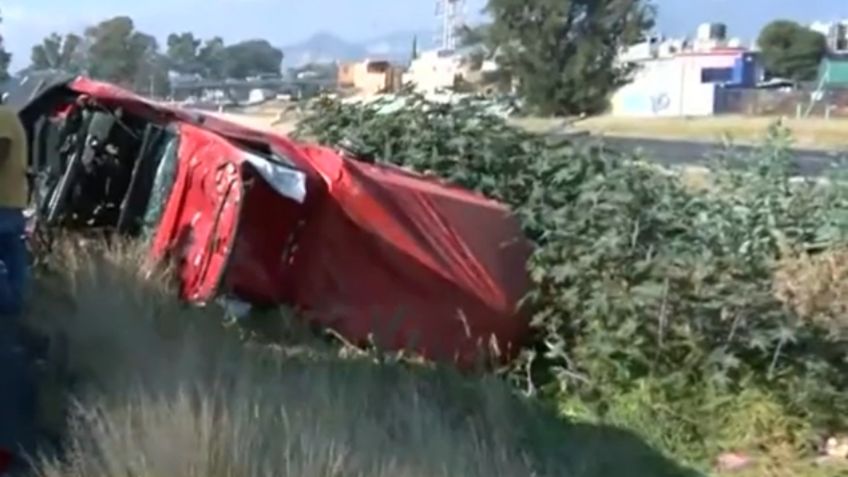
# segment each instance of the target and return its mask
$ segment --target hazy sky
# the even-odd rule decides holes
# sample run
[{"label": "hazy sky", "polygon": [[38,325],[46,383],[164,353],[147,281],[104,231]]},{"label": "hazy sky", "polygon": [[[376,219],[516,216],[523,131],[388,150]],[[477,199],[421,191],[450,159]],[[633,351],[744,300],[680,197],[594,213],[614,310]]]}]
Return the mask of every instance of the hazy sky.
[{"label": "hazy sky", "polygon": [[[141,30],[154,34],[161,38],[174,31],[192,31],[203,37],[218,35],[229,41],[261,36],[280,46],[299,41],[317,32],[330,32],[348,40],[365,40],[398,31],[431,29],[436,27],[434,0],[63,0],[0,0],[0,10],[4,20],[0,30],[15,58],[13,64],[16,69],[26,65],[32,45],[51,32],[79,31],[86,25],[108,17],[123,14],[131,16]],[[722,21],[728,24],[731,35],[752,38],[763,24],[777,17],[795,19],[802,22],[848,18],[848,0],[655,0],[660,9],[659,26],[662,31],[676,35],[690,33],[702,21]],[[467,0],[467,17],[479,20],[484,0]]]}]

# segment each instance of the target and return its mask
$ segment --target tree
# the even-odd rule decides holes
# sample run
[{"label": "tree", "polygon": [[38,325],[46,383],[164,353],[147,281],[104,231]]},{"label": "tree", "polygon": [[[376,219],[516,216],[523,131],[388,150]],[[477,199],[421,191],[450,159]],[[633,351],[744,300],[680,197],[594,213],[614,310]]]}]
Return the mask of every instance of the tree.
[{"label": "tree", "polygon": [[[2,35],[0,35],[0,81],[4,81],[8,79],[9,75],[8,71],[11,61],[12,55],[8,52],[5,49],[4,43]],[[0,23],[2,23],[2,17],[0,17]]]},{"label": "tree", "polygon": [[219,37],[215,37],[204,42],[203,46],[199,48],[198,55],[199,66],[202,76],[212,79],[224,79],[226,76],[227,50],[223,40]]},{"label": "tree", "polygon": [[819,66],[827,50],[826,38],[821,34],[792,21],[786,20],[777,20],[765,26],[760,33],[757,42],[761,52],[768,75],[799,81],[811,80],[816,78]]},{"label": "tree", "polygon": [[419,54],[418,43],[417,35],[416,34],[413,38],[410,57],[410,61],[414,61],[418,59],[419,58]]},{"label": "tree", "polygon": [[166,54],[170,68],[178,73],[187,74],[200,74],[204,71],[200,59],[200,48],[203,42],[199,39],[195,38],[193,34],[189,32],[185,32],[180,34],[170,34],[167,39],[167,52]]},{"label": "tree", "polygon": [[153,96],[166,94],[169,88],[168,71],[168,60],[164,55],[160,54],[157,40],[152,36],[141,32],[137,32],[131,37],[130,50],[137,57],[132,85],[134,90]]},{"label": "tree", "polygon": [[645,0],[489,0],[486,9],[493,21],[485,28],[482,40],[486,43],[486,50],[497,57],[499,66],[518,80],[518,91],[529,107],[543,114],[569,114],[600,111],[606,107],[610,93],[627,82],[632,66],[617,62],[618,52],[626,45],[638,41],[646,30],[652,27],[655,14],[654,8]]},{"label": "tree", "polygon": [[226,45],[221,37],[214,37],[203,42],[189,32],[170,34],[167,40],[167,51],[166,55],[170,69],[183,74],[197,74],[210,79],[243,78],[263,74],[280,74],[283,52],[274,47],[266,40],[254,39],[230,45]]},{"label": "tree", "polygon": [[251,76],[263,74],[280,74],[283,55],[281,50],[274,47],[266,40],[248,40],[225,47],[225,77],[242,79]]},{"label": "tree", "polygon": [[96,78],[128,86],[135,86],[139,83],[138,73],[155,62],[158,51],[158,46],[155,38],[142,32],[136,31],[132,19],[125,16],[119,16],[102,22],[85,30],[85,39],[89,46],[87,52],[87,61],[90,75]]},{"label": "tree", "polygon": [[466,26],[461,28],[459,32],[460,44],[461,48],[465,51],[465,59],[467,63],[472,71],[479,71],[482,67],[485,60],[492,60],[496,59],[495,51],[490,50],[491,42],[491,25],[481,25],[473,28]]},{"label": "tree", "polygon": [[78,73],[84,69],[84,54],[82,46],[82,38],[75,34],[68,34],[63,37],[57,33],[53,33],[42,41],[42,43],[34,46],[31,52],[31,68],[36,70],[53,69],[64,71],[70,73]]}]

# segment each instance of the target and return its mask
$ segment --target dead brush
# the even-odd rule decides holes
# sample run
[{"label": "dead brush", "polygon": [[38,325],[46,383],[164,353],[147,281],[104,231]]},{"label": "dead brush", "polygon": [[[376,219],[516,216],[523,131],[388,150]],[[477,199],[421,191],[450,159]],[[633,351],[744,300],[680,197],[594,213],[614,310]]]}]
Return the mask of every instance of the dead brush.
[{"label": "dead brush", "polygon": [[[375,369],[363,362],[292,365],[251,362],[235,368],[242,374],[231,382],[185,387],[173,393],[155,389],[138,389],[135,394],[118,399],[106,396],[79,404],[73,417],[71,448],[67,460],[43,462],[41,474],[46,477],[139,475],[200,476],[218,475],[245,476],[287,475],[296,476],[350,475],[354,476],[531,475],[523,449],[507,444],[514,439],[496,428],[500,397],[492,396],[477,404],[475,416],[463,417],[437,405],[438,390],[415,377]],[[229,371],[222,378],[232,377]]]},{"label": "dead brush", "polygon": [[116,242],[108,245],[98,242],[86,242],[74,237],[64,237],[55,244],[49,257],[35,270],[36,280],[25,324],[49,343],[47,355],[39,374],[40,424],[47,436],[57,436],[64,433],[71,400],[93,393],[112,395],[130,391],[135,385],[166,387],[180,382],[187,367],[199,373],[206,364],[204,358],[210,351],[197,349],[200,342],[192,338],[203,335],[203,346],[222,352],[238,345],[222,330],[218,309],[194,309],[181,304],[170,289],[167,270],[144,269],[142,248],[129,242]]},{"label": "dead brush", "polygon": [[773,276],[773,295],[800,318],[824,327],[830,332],[841,335],[848,332],[848,249],[840,248],[815,255],[797,254],[784,258],[778,263]]},{"label": "dead brush", "polygon": [[54,385],[54,397],[61,392],[61,430],[65,447],[62,456],[34,456],[37,476],[61,477],[149,475],[176,477],[354,476],[381,477],[560,475],[587,477],[613,475],[690,476],[629,432],[595,426],[567,424],[542,407],[517,397],[506,383],[495,377],[468,377],[444,368],[423,369],[395,363],[377,363],[369,357],[340,358],[338,353],[287,354],[279,352],[280,345],[244,344],[240,335],[223,326],[218,307],[194,308],[181,303],[157,278],[138,272],[140,252],[131,244],[95,245],[66,242],[46,272],[40,272],[30,322],[65,340],[66,353],[52,358],[66,366],[75,379]]}]

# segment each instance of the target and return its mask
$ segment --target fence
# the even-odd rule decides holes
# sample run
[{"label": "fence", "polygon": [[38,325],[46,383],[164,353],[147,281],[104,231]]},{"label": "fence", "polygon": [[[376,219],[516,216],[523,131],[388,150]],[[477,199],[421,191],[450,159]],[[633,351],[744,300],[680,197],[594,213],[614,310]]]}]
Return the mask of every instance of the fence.
[{"label": "fence", "polygon": [[848,89],[830,89],[818,93],[813,90],[743,89],[720,88],[716,91],[715,104],[715,114],[733,114],[753,116],[785,116],[792,117],[808,115],[814,117],[837,118],[848,118]]}]

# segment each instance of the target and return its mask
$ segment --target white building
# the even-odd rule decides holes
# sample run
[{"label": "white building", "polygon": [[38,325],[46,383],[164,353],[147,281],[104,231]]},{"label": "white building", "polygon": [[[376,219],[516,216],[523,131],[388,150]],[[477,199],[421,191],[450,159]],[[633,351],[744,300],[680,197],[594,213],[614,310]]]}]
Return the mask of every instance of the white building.
[{"label": "white building", "polygon": [[717,49],[728,48],[741,48],[741,40],[737,38],[728,38],[726,26],[721,23],[704,23],[699,26],[694,39],[684,38],[668,38],[662,35],[653,35],[642,42],[625,48],[620,54],[618,60],[628,62],[636,62],[661,58],[669,58],[683,52],[709,52]]},{"label": "white building", "polygon": [[832,22],[815,22],[810,25],[810,29],[820,33],[826,37],[829,50],[834,53],[848,53],[848,19]]},{"label": "white building", "polygon": [[719,23],[707,23],[700,25],[694,39],[668,39],[661,36],[653,37],[642,43],[628,48],[619,55],[618,61],[635,64],[637,69],[631,82],[617,91],[612,97],[613,115],[624,116],[650,117],[655,116],[701,116],[714,114],[717,108],[717,92],[719,87],[753,87],[761,78],[763,73],[756,54],[741,47],[739,39],[727,38],[726,25]]},{"label": "white building", "polygon": [[409,69],[403,76],[403,84],[412,83],[416,90],[423,92],[433,92],[453,87],[457,79],[465,77],[465,69],[463,57],[452,51],[439,50],[425,51],[417,58],[411,62]]},{"label": "white building", "polygon": [[250,90],[247,100],[248,104],[256,104],[261,103],[276,96],[275,92],[271,90],[259,88],[257,88]]},{"label": "white building", "polygon": [[689,49],[689,42],[684,38],[667,38],[661,35],[650,37],[640,43],[626,47],[618,56],[618,60],[624,62],[637,62],[660,58],[668,58],[682,51]]},{"label": "white building", "polygon": [[750,87],[757,83],[762,76],[762,69],[757,60],[756,54],[740,48],[722,48],[704,52],[688,51],[666,57],[656,58],[639,62],[632,81],[614,93],[612,100],[612,114],[618,116],[642,117],[705,116],[716,113],[718,88],[725,86]]}]

